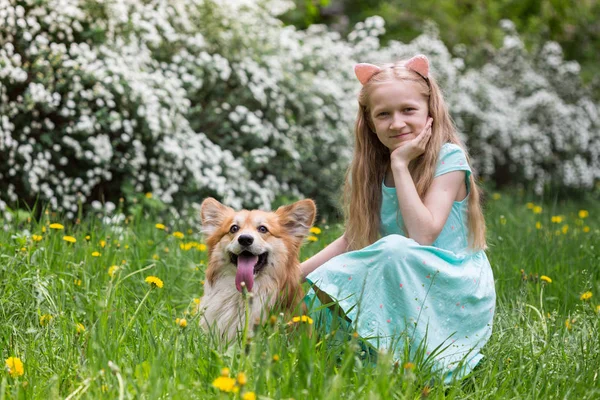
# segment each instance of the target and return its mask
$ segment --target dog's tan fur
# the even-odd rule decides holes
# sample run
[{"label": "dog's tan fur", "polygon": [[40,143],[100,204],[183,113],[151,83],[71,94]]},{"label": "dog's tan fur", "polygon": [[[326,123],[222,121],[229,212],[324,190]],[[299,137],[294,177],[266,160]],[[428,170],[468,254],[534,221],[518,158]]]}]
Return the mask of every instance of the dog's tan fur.
[{"label": "dog's tan fur", "polygon": [[[275,307],[284,310],[293,310],[301,302],[303,295],[300,280],[299,250],[313,223],[316,213],[315,203],[311,200],[302,200],[288,206],[281,207],[274,212],[241,210],[237,212],[212,198],[207,198],[201,205],[202,230],[206,237],[209,261],[206,276],[204,296],[200,302],[201,324],[206,330],[215,329],[218,335],[231,341],[245,323],[243,296],[237,289],[235,284],[236,266],[231,260],[231,253],[238,254],[245,250],[257,254],[268,253],[266,264],[254,277],[250,315],[250,323],[262,323]],[[239,239],[241,235],[249,235],[253,237],[253,244],[247,248],[241,245]],[[230,232],[232,225],[237,225],[240,229],[234,233]],[[259,230],[261,226],[267,229],[266,233]]]}]

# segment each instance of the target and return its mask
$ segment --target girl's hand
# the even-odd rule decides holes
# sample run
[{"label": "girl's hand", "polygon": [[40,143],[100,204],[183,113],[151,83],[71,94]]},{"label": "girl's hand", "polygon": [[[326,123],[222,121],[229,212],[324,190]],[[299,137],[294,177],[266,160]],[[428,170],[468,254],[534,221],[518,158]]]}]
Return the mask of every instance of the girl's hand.
[{"label": "girl's hand", "polygon": [[425,150],[431,136],[432,128],[431,128],[433,119],[429,116],[427,122],[417,137],[406,142],[391,152],[391,162],[392,166],[408,166],[410,162],[425,152]]}]

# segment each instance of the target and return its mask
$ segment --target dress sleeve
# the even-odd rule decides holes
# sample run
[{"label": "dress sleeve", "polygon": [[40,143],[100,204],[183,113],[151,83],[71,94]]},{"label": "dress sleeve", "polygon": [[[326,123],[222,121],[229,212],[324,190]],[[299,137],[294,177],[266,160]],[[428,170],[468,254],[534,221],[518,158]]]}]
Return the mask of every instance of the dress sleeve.
[{"label": "dress sleeve", "polygon": [[451,172],[461,170],[466,171],[466,177],[467,183],[469,177],[471,174],[471,169],[468,163],[464,152],[460,146],[452,143],[446,143],[441,148],[436,169],[434,176],[435,177]]}]

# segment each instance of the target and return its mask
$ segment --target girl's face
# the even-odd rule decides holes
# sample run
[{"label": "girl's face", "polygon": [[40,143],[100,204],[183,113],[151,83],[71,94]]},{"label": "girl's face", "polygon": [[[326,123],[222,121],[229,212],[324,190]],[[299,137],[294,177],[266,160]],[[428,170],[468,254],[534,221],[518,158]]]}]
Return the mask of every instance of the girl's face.
[{"label": "girl's face", "polygon": [[429,115],[428,99],[419,92],[419,84],[409,80],[394,80],[376,84],[371,92],[370,101],[370,116],[379,140],[384,145],[391,151],[401,146],[408,141],[418,136],[425,126]]}]

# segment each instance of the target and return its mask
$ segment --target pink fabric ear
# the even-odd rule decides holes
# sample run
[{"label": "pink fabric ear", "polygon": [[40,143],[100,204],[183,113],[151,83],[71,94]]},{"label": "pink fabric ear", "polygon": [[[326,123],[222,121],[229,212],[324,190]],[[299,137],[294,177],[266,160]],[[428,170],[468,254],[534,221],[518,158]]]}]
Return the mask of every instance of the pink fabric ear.
[{"label": "pink fabric ear", "polygon": [[360,63],[355,65],[354,69],[356,76],[362,85],[366,84],[375,73],[381,71],[381,68],[375,65],[366,63]]},{"label": "pink fabric ear", "polygon": [[427,78],[429,74],[429,61],[425,55],[420,54],[415,56],[410,59],[405,63],[405,67],[418,73],[424,77]]}]

